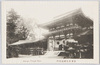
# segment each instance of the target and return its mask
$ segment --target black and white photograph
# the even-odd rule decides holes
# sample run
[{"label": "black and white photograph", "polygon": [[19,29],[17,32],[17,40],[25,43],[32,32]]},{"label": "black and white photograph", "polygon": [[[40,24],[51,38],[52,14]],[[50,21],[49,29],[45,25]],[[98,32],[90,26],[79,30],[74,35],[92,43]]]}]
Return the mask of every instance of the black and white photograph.
[{"label": "black and white photograph", "polygon": [[99,10],[99,6],[97,1],[30,1],[32,2],[26,1],[6,1],[2,2],[2,51],[3,57],[2,55],[3,63],[99,63],[99,20],[98,14]]}]

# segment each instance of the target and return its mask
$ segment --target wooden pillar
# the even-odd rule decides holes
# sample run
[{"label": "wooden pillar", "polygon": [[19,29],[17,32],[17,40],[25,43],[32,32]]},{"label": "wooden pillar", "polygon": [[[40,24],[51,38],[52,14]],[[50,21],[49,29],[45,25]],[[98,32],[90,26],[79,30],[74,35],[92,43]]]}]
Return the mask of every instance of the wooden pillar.
[{"label": "wooden pillar", "polygon": [[[49,41],[49,37],[51,36],[47,36],[47,51],[50,51],[49,44],[50,46]],[[49,28],[49,33],[51,30],[51,28]]]},{"label": "wooden pillar", "polygon": [[66,31],[64,31],[65,41],[67,37],[66,36]]},{"label": "wooden pillar", "polygon": [[49,35],[47,38],[47,51],[49,51]]},{"label": "wooden pillar", "polygon": [[79,57],[81,60],[82,56],[82,53],[80,51],[79,53]]},{"label": "wooden pillar", "polygon": [[55,50],[55,35],[53,35],[53,39],[54,41],[53,46],[53,50]]},{"label": "wooden pillar", "polygon": [[60,38],[60,31],[59,33],[59,40]]}]

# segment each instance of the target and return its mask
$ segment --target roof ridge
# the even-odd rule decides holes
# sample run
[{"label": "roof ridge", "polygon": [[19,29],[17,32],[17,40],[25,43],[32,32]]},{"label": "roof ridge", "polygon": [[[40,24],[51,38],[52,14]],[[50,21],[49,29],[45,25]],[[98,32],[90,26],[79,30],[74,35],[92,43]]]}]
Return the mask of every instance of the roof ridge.
[{"label": "roof ridge", "polygon": [[[64,16],[62,16],[59,15],[60,17],[55,18],[51,20],[51,21],[47,23],[43,23],[43,26],[53,23],[52,21],[62,20],[60,19],[63,18],[67,16],[67,18],[69,14],[71,16],[71,14],[77,14],[78,11],[78,13],[81,12],[82,14],[82,9],[80,8],[67,12],[65,15],[64,14],[60,14]],[[71,13],[69,13],[69,12],[70,12]],[[40,24],[40,26],[41,26],[41,25]]]}]

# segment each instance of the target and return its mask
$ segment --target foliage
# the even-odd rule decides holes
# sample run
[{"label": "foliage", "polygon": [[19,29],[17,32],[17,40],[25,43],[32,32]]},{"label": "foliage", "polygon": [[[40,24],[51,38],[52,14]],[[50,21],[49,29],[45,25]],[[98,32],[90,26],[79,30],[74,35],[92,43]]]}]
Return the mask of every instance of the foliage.
[{"label": "foliage", "polygon": [[26,39],[27,37],[28,32],[26,27],[24,25],[20,25],[18,24],[22,23],[23,19],[20,17],[21,16],[17,14],[14,10],[15,9],[10,9],[12,10],[8,12],[7,15],[6,20],[7,18],[7,44],[10,44],[15,42],[21,39]]}]

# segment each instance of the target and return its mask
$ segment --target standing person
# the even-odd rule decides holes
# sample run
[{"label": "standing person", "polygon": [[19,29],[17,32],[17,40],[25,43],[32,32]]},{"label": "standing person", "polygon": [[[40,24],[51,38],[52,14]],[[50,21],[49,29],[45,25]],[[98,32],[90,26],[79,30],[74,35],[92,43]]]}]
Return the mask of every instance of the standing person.
[{"label": "standing person", "polygon": [[62,48],[62,44],[59,45],[59,50],[62,50],[63,46]]}]

